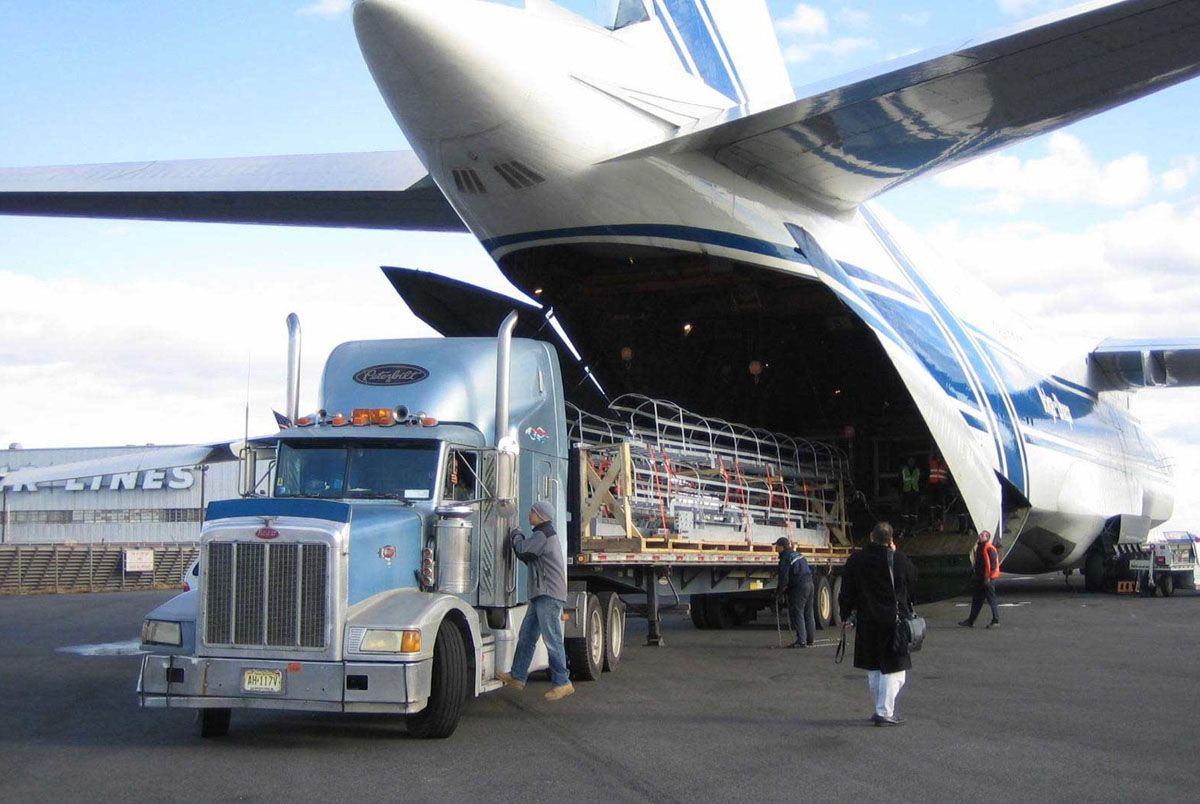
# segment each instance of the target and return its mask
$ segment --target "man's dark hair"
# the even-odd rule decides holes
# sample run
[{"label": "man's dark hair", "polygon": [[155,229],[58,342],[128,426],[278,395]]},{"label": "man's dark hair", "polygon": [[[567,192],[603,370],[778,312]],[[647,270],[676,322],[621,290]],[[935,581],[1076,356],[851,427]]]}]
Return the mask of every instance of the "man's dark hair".
[{"label": "man's dark hair", "polygon": [[893,529],[889,522],[879,522],[873,529],[870,535],[870,539],[872,543],[880,545],[887,545],[891,543],[893,536]]}]

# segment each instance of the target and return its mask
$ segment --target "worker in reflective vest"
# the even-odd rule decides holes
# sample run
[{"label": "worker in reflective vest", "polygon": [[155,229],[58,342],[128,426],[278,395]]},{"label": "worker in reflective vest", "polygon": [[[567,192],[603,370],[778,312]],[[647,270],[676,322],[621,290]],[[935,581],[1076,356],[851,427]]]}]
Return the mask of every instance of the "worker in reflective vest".
[{"label": "worker in reflective vest", "polygon": [[949,472],[947,464],[943,461],[939,453],[935,452],[930,455],[929,466],[928,487],[930,499],[930,516],[937,531],[943,530],[945,517],[949,500]]},{"label": "worker in reflective vest", "polygon": [[997,548],[991,542],[991,534],[987,531],[980,531],[974,563],[974,590],[969,617],[958,625],[971,628],[981,611],[985,598],[991,608],[992,619],[987,628],[999,627],[1000,621],[994,583],[1000,576],[1000,560]]}]

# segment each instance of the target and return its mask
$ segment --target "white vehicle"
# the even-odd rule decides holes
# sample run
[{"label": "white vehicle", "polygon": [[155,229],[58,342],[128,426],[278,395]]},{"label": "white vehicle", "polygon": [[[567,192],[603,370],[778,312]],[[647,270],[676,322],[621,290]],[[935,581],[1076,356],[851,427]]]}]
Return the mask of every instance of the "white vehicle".
[{"label": "white vehicle", "polygon": [[[1116,571],[1109,544],[1132,542],[1172,515],[1174,493],[1168,461],[1115,394],[1159,386],[1198,384],[1200,339],[1108,341],[1062,362],[993,295],[941,260],[872,202],[890,189],[1183,81],[1200,72],[1200,0],[1128,0],[1087,4],[938,54],[907,58],[838,87],[799,98],[789,82],[768,9],[762,0],[620,0],[609,26],[596,25],[544,0],[530,0],[523,9],[474,0],[355,0],[354,25],[365,62],[413,152],[0,170],[0,213],[471,232],[513,282],[552,311],[596,394],[652,373],[658,396],[729,421],[747,420],[770,431],[804,434],[822,425],[822,400],[838,398],[845,431],[871,427],[874,405],[884,401],[897,418],[874,444],[943,454],[971,525],[993,533],[1008,572],[1041,573],[1084,566],[1092,587],[1103,587]],[[973,540],[964,526],[960,533],[918,532],[906,547],[931,578],[957,591]],[[491,335],[471,318],[476,301],[460,294],[448,309],[459,313],[445,334]],[[875,458],[859,438],[853,465],[869,468]]]},{"label": "white vehicle", "polygon": [[1165,540],[1146,544],[1137,556],[1129,559],[1128,570],[1138,576],[1134,582],[1143,594],[1152,595],[1157,591],[1164,597],[1169,597],[1178,589],[1195,590],[1197,573],[1200,569],[1199,538],[1190,534],[1167,535]]},{"label": "white vehicle", "polygon": [[181,583],[184,593],[194,589],[199,590],[200,572],[200,559],[196,558],[186,569],[181,579]]}]

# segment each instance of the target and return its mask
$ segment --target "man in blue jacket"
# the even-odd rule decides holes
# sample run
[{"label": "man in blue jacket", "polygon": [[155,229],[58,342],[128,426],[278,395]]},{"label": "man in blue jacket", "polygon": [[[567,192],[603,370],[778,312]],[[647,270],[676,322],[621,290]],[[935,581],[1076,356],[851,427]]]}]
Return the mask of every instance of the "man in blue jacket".
[{"label": "man in blue jacket", "polygon": [[804,648],[812,646],[815,638],[814,586],[812,570],[805,557],[792,548],[789,540],[785,537],[781,537],[774,543],[780,558],[777,583],[777,603],[786,596],[792,626],[796,632],[796,641],[787,647],[794,648]]},{"label": "man in blue jacket", "polygon": [[498,672],[495,676],[508,686],[519,690],[525,687],[538,638],[546,645],[553,688],[543,696],[548,700],[558,700],[573,694],[575,690],[569,679],[565,653],[562,618],[567,592],[565,545],[553,527],[553,506],[540,500],[531,507],[528,518],[534,532],[526,538],[518,528],[509,533],[517,557],[529,567],[529,606],[521,626],[510,673]]}]

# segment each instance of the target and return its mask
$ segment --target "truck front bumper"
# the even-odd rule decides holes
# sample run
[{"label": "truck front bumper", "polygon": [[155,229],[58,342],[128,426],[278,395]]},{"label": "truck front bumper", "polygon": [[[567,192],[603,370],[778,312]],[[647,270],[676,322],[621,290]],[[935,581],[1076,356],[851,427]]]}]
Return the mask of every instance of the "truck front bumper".
[{"label": "truck front bumper", "polygon": [[[186,656],[145,655],[143,659],[138,685],[139,705],[152,708],[250,708],[334,712],[412,714],[425,708],[430,693],[433,659],[409,663],[301,662],[268,661],[245,658],[201,658]],[[248,671],[280,675],[279,692],[250,692],[244,689]]]}]

